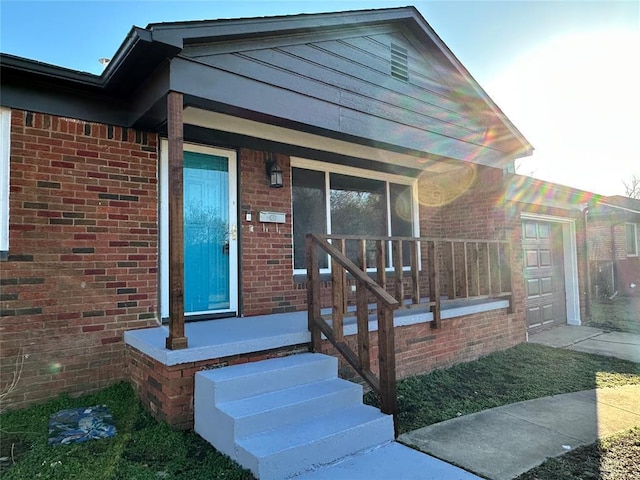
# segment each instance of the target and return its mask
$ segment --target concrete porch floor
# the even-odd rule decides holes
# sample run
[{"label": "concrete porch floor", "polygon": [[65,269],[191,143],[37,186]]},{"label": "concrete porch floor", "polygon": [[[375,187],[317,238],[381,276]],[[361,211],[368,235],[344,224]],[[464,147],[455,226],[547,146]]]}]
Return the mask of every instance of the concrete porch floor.
[{"label": "concrete porch floor", "polygon": [[[180,350],[168,350],[165,346],[165,341],[170,331],[167,325],[124,332],[125,343],[163,364],[170,366],[210,359],[220,358],[303,344],[310,342],[310,334],[307,327],[307,311],[295,312],[192,322],[185,323],[185,331],[189,344],[188,348]],[[444,304],[440,318],[445,319],[509,307],[509,300],[495,299],[462,299]],[[433,314],[426,308],[398,309],[394,315],[394,326],[398,327],[433,321]],[[346,317],[344,321],[344,335],[352,335],[356,333],[356,317]],[[377,331],[377,322],[373,313],[369,321],[369,331]],[[328,315],[331,310],[323,310],[323,315]]]}]

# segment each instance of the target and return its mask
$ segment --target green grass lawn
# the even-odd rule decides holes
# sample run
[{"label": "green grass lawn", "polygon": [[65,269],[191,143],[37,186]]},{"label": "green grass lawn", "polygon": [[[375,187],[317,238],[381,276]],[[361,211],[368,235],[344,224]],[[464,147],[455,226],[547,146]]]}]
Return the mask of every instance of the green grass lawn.
[{"label": "green grass lawn", "polygon": [[[142,407],[129,384],[120,383],[95,394],[73,399],[64,396],[41,405],[33,406],[23,410],[3,413],[0,417],[0,437],[1,457],[5,458],[0,469],[0,477],[4,480],[45,479],[58,480],[172,480],[176,479],[191,480],[212,479],[245,480],[254,479],[251,473],[242,469],[228,458],[220,454],[193,432],[184,432],[173,430],[166,424],[155,421]],[[117,435],[113,438],[90,441],[82,444],[53,446],[47,445],[49,415],[65,408],[94,406],[102,403],[109,407],[116,421]]]},{"label": "green grass lawn", "polygon": [[[522,344],[505,351],[494,353],[473,362],[459,364],[449,368],[398,381],[399,432],[403,433],[425,426],[486,409],[545,396],[624,384],[640,384],[640,365],[628,361],[532,344]],[[365,396],[366,403],[376,404],[377,398],[371,393]]]},{"label": "green grass lawn", "polygon": [[[98,393],[74,399],[63,396],[47,403],[0,415],[0,475],[3,480],[22,480],[27,478],[93,480],[223,479],[236,480],[253,479],[251,473],[239,467],[226,457],[220,454],[193,432],[175,431],[165,424],[157,422],[144,411],[128,384],[117,384]],[[523,344],[503,352],[497,352],[479,360],[399,381],[400,433],[420,427],[484,409],[543,396],[609,386],[640,383],[640,365],[631,362],[530,344]],[[68,446],[47,446],[48,417],[61,409],[106,404],[113,413],[118,431],[117,437]],[[372,395],[366,395],[368,403],[376,403]],[[617,480],[625,477],[609,477]]]}]

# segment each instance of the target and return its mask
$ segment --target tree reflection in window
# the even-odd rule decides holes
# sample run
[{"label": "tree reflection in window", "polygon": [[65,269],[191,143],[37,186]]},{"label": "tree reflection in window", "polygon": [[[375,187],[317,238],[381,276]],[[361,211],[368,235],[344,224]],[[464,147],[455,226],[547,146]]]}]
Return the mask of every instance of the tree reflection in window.
[{"label": "tree reflection in window", "polygon": [[[336,234],[366,236],[387,236],[387,216],[386,183],[381,181],[361,178],[346,175],[330,174],[330,189],[331,232]],[[357,263],[358,253],[358,246],[356,242],[346,242],[346,253],[348,258]],[[367,265],[375,266],[375,242],[367,242]]]},{"label": "tree reflection in window", "polygon": [[[294,269],[306,269],[305,237],[307,233],[324,233],[329,231],[333,234],[342,235],[385,237],[390,235],[409,237],[413,236],[414,224],[412,186],[405,184],[394,184],[386,181],[298,168],[292,168],[293,205]],[[368,268],[375,268],[375,257],[376,243],[371,241],[366,244]],[[357,261],[359,245],[357,241],[346,241],[346,253],[350,259]],[[409,265],[408,244],[403,244],[404,265]],[[328,268],[327,256],[323,255],[319,262],[321,268]],[[390,255],[387,255],[386,267],[391,265]],[[329,195],[327,196],[327,180],[329,184]],[[326,218],[329,210],[331,218]]]}]

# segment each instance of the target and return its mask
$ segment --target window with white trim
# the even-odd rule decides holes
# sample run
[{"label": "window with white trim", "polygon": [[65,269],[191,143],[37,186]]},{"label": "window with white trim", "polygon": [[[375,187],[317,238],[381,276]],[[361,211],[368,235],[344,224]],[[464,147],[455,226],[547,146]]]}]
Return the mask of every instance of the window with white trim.
[{"label": "window with white trim", "polygon": [[626,223],[626,238],[627,252],[627,256],[638,256],[638,241],[637,224],[633,223]]},{"label": "window with white trim", "polygon": [[[307,233],[368,236],[402,236],[409,237],[417,235],[418,229],[417,207],[414,193],[415,179],[360,169],[300,159],[292,159],[293,254],[294,260],[294,273],[304,273],[306,269],[305,237]],[[346,255],[354,261],[357,257],[355,242],[347,242]],[[320,258],[320,268],[326,272],[329,268],[327,256]],[[373,243],[368,248],[373,263]],[[404,253],[408,264],[408,252]],[[388,259],[388,267],[392,266]]]},{"label": "window with white trim", "polygon": [[9,172],[10,150],[10,139],[11,109],[0,107],[0,259],[4,259],[8,256],[9,244]]}]

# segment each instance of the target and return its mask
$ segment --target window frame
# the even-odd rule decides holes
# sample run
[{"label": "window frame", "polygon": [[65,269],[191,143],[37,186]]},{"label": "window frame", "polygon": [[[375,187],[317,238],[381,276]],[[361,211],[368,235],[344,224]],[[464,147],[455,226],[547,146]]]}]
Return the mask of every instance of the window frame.
[{"label": "window frame", "polygon": [[[638,246],[638,224],[629,222],[625,222],[625,232],[626,254],[627,257],[639,257]],[[630,249],[629,240],[631,236],[633,239],[633,249]],[[633,234],[630,236],[629,231],[631,226]]]},{"label": "window frame", "polygon": [[[331,235],[332,229],[331,221],[330,182],[330,174],[335,174],[351,176],[367,179],[377,180],[385,182],[385,190],[387,213],[387,235],[390,235],[392,224],[390,206],[390,183],[409,186],[411,188],[412,204],[412,235],[418,238],[420,225],[419,220],[419,205],[417,197],[417,185],[418,179],[399,175],[336,164],[329,163],[297,157],[291,157],[291,168],[298,168],[323,172],[324,173],[326,225],[327,234]],[[292,269],[294,275],[302,275],[307,273],[307,268],[295,269],[295,252],[292,252]],[[319,269],[321,274],[331,273],[331,261],[327,267]],[[392,256],[389,256],[390,266],[385,269],[393,272]],[[367,272],[376,272],[376,267],[367,268]],[[294,236],[292,235],[292,250],[295,250]],[[403,270],[407,270],[411,267],[404,266]],[[291,209],[293,213],[293,195]],[[292,232],[293,234],[293,219],[292,221]]]},{"label": "window frame", "polygon": [[10,163],[11,109],[4,107],[0,107],[0,260],[5,260],[8,258],[9,246],[9,201]]}]

